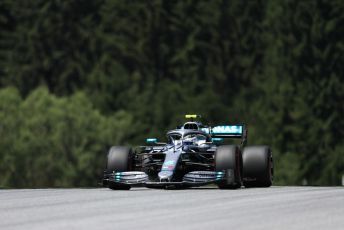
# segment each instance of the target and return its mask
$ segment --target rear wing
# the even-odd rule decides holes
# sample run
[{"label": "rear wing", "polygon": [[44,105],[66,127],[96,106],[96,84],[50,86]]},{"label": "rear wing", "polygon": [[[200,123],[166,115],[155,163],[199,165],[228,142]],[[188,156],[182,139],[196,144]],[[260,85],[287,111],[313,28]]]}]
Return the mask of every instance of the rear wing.
[{"label": "rear wing", "polygon": [[211,135],[212,138],[241,138],[242,140],[242,145],[245,146],[247,142],[247,130],[245,125],[243,124],[237,124],[235,125],[222,125],[211,127],[202,128],[201,130]]}]

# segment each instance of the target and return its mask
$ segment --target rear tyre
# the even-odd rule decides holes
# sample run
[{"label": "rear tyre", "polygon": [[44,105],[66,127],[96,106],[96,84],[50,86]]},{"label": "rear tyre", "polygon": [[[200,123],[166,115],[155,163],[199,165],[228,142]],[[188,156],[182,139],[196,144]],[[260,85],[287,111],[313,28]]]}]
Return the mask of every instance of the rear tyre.
[{"label": "rear tyre", "polygon": [[[130,171],[132,163],[132,153],[131,149],[127,147],[117,146],[113,146],[109,151],[107,158],[107,169],[105,169],[109,172],[113,172],[114,171],[119,172]],[[122,185],[111,182],[109,182],[108,186],[110,189],[117,190],[129,190],[131,186],[127,185]]]},{"label": "rear tyre", "polygon": [[266,146],[251,146],[245,148],[242,155],[243,161],[243,182],[245,187],[270,187],[273,182],[273,160],[271,151],[270,147]]},{"label": "rear tyre", "polygon": [[[219,146],[215,154],[215,166],[216,171],[221,171],[225,170],[226,172],[226,180],[222,181],[217,184],[220,189],[236,189],[241,187],[242,183],[242,160],[241,153],[238,147],[234,145],[225,145],[223,146]],[[227,174],[230,173],[231,175]]]}]

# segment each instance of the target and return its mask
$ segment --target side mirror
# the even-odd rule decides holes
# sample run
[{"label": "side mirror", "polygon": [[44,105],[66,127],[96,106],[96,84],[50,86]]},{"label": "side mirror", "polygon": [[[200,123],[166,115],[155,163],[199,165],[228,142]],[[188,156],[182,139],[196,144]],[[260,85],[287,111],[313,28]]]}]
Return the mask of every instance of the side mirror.
[{"label": "side mirror", "polygon": [[212,138],[212,142],[215,144],[220,144],[224,142],[224,139],[222,138]]},{"label": "side mirror", "polygon": [[147,138],[146,141],[147,144],[156,144],[158,141],[158,139],[156,138]]}]

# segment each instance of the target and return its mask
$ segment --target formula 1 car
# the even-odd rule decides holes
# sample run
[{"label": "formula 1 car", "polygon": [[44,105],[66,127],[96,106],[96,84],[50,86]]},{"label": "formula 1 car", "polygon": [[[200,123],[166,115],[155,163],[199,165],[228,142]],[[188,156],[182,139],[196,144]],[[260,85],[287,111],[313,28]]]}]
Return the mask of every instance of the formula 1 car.
[{"label": "formula 1 car", "polygon": [[[114,146],[110,148],[107,157],[107,164],[103,178],[103,185],[114,190],[127,190],[134,186],[143,186],[153,188],[180,188],[200,186],[208,184],[215,184],[221,189],[236,189],[243,186],[248,187],[268,187],[272,185],[273,179],[273,160],[270,147],[266,146],[253,146],[245,147],[247,142],[247,129],[244,124],[228,125],[220,125],[211,127],[194,120],[201,117],[198,115],[186,115],[186,118],[191,119],[183,125],[174,130],[167,132],[167,143],[161,143],[155,138],[150,138],[146,139],[147,145],[134,148],[119,146]],[[239,144],[235,145],[222,145],[225,138],[237,138],[241,140]]]}]

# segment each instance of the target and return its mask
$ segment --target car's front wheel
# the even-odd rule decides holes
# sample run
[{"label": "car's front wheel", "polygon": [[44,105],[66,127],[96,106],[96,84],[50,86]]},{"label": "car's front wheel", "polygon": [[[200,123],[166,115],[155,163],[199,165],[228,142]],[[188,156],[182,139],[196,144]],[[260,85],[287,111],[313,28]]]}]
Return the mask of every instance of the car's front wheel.
[{"label": "car's front wheel", "polygon": [[[120,146],[114,146],[110,148],[110,149],[107,156],[107,166],[106,171],[109,172],[121,172],[130,171],[130,169],[132,161],[132,152],[131,148]],[[108,186],[110,189],[117,190],[129,190],[131,186],[127,185],[122,185],[111,182],[109,182]]]},{"label": "car's front wheel", "polygon": [[232,145],[224,145],[218,147],[215,156],[215,171],[225,171],[225,179],[217,184],[220,189],[236,189],[241,187],[242,183],[242,159],[241,152],[238,146]]}]

